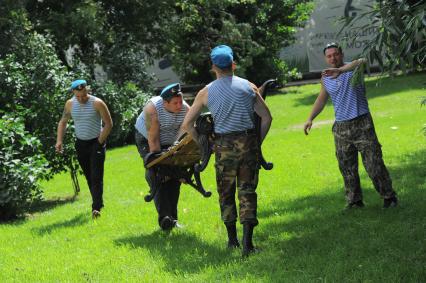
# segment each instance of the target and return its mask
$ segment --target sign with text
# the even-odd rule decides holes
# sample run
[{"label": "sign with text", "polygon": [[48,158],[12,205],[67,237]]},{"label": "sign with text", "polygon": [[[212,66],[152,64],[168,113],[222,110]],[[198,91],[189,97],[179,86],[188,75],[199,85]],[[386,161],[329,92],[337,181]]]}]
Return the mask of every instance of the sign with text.
[{"label": "sign with text", "polygon": [[311,72],[318,72],[327,67],[324,60],[323,53],[323,49],[327,43],[334,42],[338,43],[342,46],[345,57],[345,61],[350,61],[359,57],[368,41],[378,32],[378,28],[370,23],[368,17],[357,21],[352,28],[346,28],[339,34],[344,24],[340,19],[344,17],[354,17],[369,11],[376,1],[372,0],[315,0],[315,8],[305,28],[299,30],[296,34],[296,42],[291,46],[284,48],[281,53],[281,57],[291,66],[297,67],[302,73]]},{"label": "sign with text", "polygon": [[312,15],[309,23],[306,28],[307,44],[307,52],[309,63],[309,71],[320,71],[326,67],[323,55],[323,49],[327,43],[336,42],[342,45],[346,61],[350,61],[357,58],[361,53],[367,42],[378,32],[377,27],[369,24],[367,18],[357,22],[353,27],[344,29],[339,35],[339,32],[345,23],[338,20],[343,17],[353,17],[368,11],[368,5],[372,5],[375,1],[367,0],[348,0],[344,1],[338,0],[321,0],[317,2],[317,6]]}]

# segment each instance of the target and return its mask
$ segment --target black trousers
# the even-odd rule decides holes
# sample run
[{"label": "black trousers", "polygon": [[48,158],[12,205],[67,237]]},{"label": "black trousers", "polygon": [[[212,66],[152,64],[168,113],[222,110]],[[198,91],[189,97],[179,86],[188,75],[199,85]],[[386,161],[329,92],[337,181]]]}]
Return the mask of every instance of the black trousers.
[{"label": "black trousers", "polygon": [[86,179],[92,198],[92,210],[96,210],[100,211],[103,206],[103,185],[104,165],[106,149],[106,145],[100,145],[97,138],[96,138],[91,140],[83,140],[77,139],[75,145],[78,160]]},{"label": "black trousers", "polygon": [[[154,198],[154,201],[158,215],[158,222],[159,224],[164,217],[168,216],[175,220],[179,219],[178,218],[177,208],[180,192],[180,186],[181,184],[179,180],[175,178],[170,178],[165,182],[161,183],[157,189],[157,193]],[[139,153],[142,159],[150,152],[148,142],[146,138],[136,130],[135,139],[136,145]],[[154,182],[151,180],[147,169],[145,173],[145,178],[150,187]]]}]

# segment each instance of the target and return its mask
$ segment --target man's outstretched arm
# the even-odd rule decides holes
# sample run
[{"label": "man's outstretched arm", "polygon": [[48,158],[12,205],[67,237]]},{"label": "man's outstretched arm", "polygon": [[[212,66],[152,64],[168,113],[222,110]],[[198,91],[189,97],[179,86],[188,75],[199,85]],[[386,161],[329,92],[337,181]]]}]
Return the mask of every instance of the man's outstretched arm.
[{"label": "man's outstretched arm", "polygon": [[331,78],[335,78],[339,76],[342,73],[354,70],[357,67],[362,64],[364,64],[368,61],[364,58],[360,58],[360,59],[355,60],[348,64],[346,64],[338,68],[328,68],[324,70],[323,69],[322,75],[325,76],[330,76]]},{"label": "man's outstretched arm", "polygon": [[321,83],[321,87],[320,92],[314,104],[306,123],[304,125],[304,132],[307,136],[312,126],[312,123],[315,118],[320,114],[324,107],[326,103],[328,98],[328,94],[325,89],[322,82]]}]

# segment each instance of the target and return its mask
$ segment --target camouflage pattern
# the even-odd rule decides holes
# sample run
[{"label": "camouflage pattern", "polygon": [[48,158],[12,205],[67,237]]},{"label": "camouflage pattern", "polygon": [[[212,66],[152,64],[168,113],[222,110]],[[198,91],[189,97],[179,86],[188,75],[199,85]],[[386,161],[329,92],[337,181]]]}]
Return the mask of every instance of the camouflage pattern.
[{"label": "camouflage pattern", "polygon": [[249,223],[255,226],[258,224],[257,215],[257,199],[256,188],[258,183],[259,161],[259,152],[256,134],[241,134],[239,135],[228,135],[215,138],[214,149],[216,161],[215,164],[217,188],[218,193],[222,219],[226,223],[235,223],[237,220],[237,210],[235,198],[236,187],[238,190],[240,224]]},{"label": "camouflage pattern", "polygon": [[382,157],[381,145],[378,140],[371,115],[369,113],[349,121],[339,122],[335,122],[333,126],[333,132],[335,141],[336,155],[341,173],[344,179],[346,198],[349,204],[362,200],[362,193],[358,171],[358,152],[360,152],[364,166],[377,192],[385,199],[391,198],[396,195],[392,187],[392,182]]}]

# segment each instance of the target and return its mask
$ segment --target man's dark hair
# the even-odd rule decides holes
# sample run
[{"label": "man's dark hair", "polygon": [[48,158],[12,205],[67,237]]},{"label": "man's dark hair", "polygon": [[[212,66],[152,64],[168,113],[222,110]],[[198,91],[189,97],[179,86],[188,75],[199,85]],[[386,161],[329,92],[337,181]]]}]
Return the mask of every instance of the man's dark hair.
[{"label": "man's dark hair", "polygon": [[323,50],[323,54],[325,55],[326,50],[332,48],[336,48],[338,49],[340,53],[342,53],[342,49],[341,46],[334,42],[330,43],[328,43]]},{"label": "man's dark hair", "polygon": [[222,71],[225,72],[232,72],[232,63],[231,65],[227,67],[221,68],[217,67]]}]

